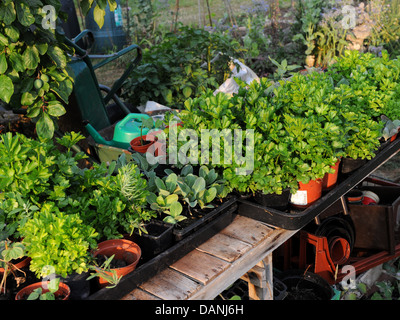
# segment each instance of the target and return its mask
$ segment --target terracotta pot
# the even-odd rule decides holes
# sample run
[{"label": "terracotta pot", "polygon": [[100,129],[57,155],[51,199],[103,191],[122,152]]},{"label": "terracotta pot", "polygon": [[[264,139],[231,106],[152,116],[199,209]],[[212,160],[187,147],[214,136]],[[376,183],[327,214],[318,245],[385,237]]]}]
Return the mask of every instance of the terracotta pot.
[{"label": "terracotta pot", "polygon": [[299,189],[295,194],[291,195],[291,199],[290,201],[292,206],[298,208],[307,208],[313,203],[321,197],[322,193],[322,182],[320,178],[315,180],[311,180],[306,184],[299,182]]},{"label": "terracotta pot", "polygon": [[340,161],[340,159],[335,163],[336,164],[330,167],[335,170],[334,173],[326,173],[322,180],[322,189],[323,191],[332,189],[335,185],[336,185],[338,176]]},{"label": "terracotta pot", "polygon": [[[31,293],[36,289],[42,287],[43,283],[42,282],[39,282],[32,284],[25,287],[18,292],[15,297],[15,300],[26,300]],[[54,294],[57,300],[57,297],[63,296],[65,297],[61,300],[68,300],[69,297],[71,292],[69,286],[64,283],[60,282],[59,284],[59,288]],[[42,288],[42,293],[45,293],[49,291],[48,289]]]},{"label": "terracotta pot", "polygon": [[[128,264],[124,267],[112,269],[115,270],[118,277],[126,275],[135,270],[141,256],[141,248],[134,242],[129,240],[123,239],[113,239],[104,241],[98,244],[98,247],[94,253],[94,258],[98,255],[103,255],[107,257],[114,255],[114,259],[124,260]],[[99,277],[99,283],[101,287],[108,285],[108,282]],[[111,275],[111,272],[106,272],[110,275]]]},{"label": "terracotta pot", "polygon": [[[20,269],[25,267],[28,266],[31,260],[31,258],[29,257],[27,257],[25,258],[19,262],[13,265],[16,268]],[[5,270],[3,269],[5,268],[0,268],[0,274],[3,274]]]},{"label": "terracotta pot", "polygon": [[349,203],[356,204],[361,204],[363,199],[363,192],[359,190],[351,190],[346,194],[346,198]]},{"label": "terracotta pot", "polygon": [[[133,150],[138,152],[141,153],[146,153],[149,147],[155,143],[156,142],[156,138],[154,137],[150,138],[152,139],[148,141],[146,140],[147,136],[146,134],[146,136],[138,137],[134,139],[130,142],[130,145]],[[149,142],[147,144],[143,145],[141,145],[141,140],[142,138],[145,142]]]}]

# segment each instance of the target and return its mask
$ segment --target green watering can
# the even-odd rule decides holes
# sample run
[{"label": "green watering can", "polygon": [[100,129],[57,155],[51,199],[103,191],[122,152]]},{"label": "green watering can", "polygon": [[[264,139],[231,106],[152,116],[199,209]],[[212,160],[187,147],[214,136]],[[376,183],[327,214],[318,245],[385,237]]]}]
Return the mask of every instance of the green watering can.
[{"label": "green watering can", "polygon": [[[86,129],[93,138],[96,143],[119,148],[126,149],[130,148],[130,142],[135,138],[141,136],[141,128],[143,120],[151,118],[148,114],[134,113],[129,113],[125,118],[120,121],[115,125],[113,139],[110,141],[105,140],[94,128],[88,121],[83,122]],[[142,130],[142,135],[146,135],[149,129],[145,127]]]}]

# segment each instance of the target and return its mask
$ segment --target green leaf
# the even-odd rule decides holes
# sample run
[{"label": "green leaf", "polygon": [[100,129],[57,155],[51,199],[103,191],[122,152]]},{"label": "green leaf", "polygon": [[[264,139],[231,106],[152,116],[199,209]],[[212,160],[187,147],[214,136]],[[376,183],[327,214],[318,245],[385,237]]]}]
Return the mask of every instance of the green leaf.
[{"label": "green leaf", "polygon": [[4,29],[4,33],[10,38],[12,42],[17,42],[19,39],[20,34],[19,30],[15,27],[11,25],[5,28]]},{"label": "green leaf", "polygon": [[24,61],[21,55],[15,52],[11,52],[10,56],[9,54],[9,59],[11,63],[12,67],[15,71],[20,72],[24,71],[25,69]]},{"label": "green leaf", "polygon": [[37,122],[36,127],[37,133],[39,137],[46,140],[52,138],[54,134],[54,125],[53,121],[48,114],[44,112]]},{"label": "green leaf", "polygon": [[32,105],[34,102],[36,98],[29,92],[24,92],[21,97],[21,105],[26,106]]},{"label": "green leaf", "polygon": [[31,12],[29,6],[22,2],[20,2],[17,6],[16,8],[18,20],[22,25],[28,27],[34,23],[35,22],[35,18]]},{"label": "green leaf", "polygon": [[173,203],[178,201],[178,195],[176,194],[172,194],[170,195],[165,198],[165,203],[167,207],[172,206]]},{"label": "green leaf", "polygon": [[28,107],[27,116],[27,117],[32,118],[33,118],[37,117],[40,113],[41,108],[39,107],[34,107],[36,106],[29,108]]},{"label": "green leaf", "polygon": [[5,103],[9,103],[12,95],[13,95],[14,91],[14,87],[13,83],[11,79],[5,75],[0,75],[0,100],[4,101]]},{"label": "green leaf", "polygon": [[67,112],[66,111],[64,107],[60,102],[56,101],[50,101],[48,104],[48,111],[49,115],[56,117],[58,117],[63,115]]},{"label": "green leaf", "polygon": [[213,188],[210,188],[205,191],[204,198],[206,202],[206,203],[210,203],[211,202],[215,199],[217,192],[217,191],[215,187],[211,187]]},{"label": "green leaf", "polygon": [[28,46],[25,50],[22,56],[24,63],[25,67],[28,69],[36,69],[40,60],[39,53],[38,49],[34,46]]},{"label": "green leaf", "polygon": [[165,181],[165,185],[167,189],[170,193],[173,193],[177,185],[177,176],[174,172],[167,177]]},{"label": "green leaf", "polygon": [[7,61],[6,58],[5,53],[1,53],[0,56],[0,74],[4,74],[6,71],[8,67]]},{"label": "green leaf", "polygon": [[18,242],[14,243],[13,243],[8,247],[9,248],[2,251],[2,255],[4,259],[4,260],[9,261],[16,259],[22,258],[24,255],[24,247],[22,243]]},{"label": "green leaf", "polygon": [[185,87],[182,91],[182,92],[185,97],[185,98],[189,98],[190,97],[192,93],[192,89],[189,87]]},{"label": "green leaf", "polygon": [[182,206],[180,202],[174,202],[170,207],[170,212],[172,216],[176,217],[181,214],[182,210],[183,210]]},{"label": "green leaf", "polygon": [[1,7],[0,14],[0,20],[4,22],[7,25],[9,25],[15,21],[16,17],[16,13],[15,6],[13,2],[11,2],[5,5],[6,6]]},{"label": "green leaf", "polygon": [[[67,65],[67,60],[66,56],[64,52],[60,47],[56,46],[51,46],[47,48],[47,53],[50,57],[56,64],[58,67],[64,69]],[[39,52],[37,48],[37,52]]]},{"label": "green leaf", "polygon": [[198,193],[202,190],[205,189],[206,183],[205,184],[205,179],[201,177],[198,177],[194,183],[192,187],[193,190],[197,193]]},{"label": "green leaf", "polygon": [[80,3],[80,4],[82,11],[83,15],[86,16],[91,7],[93,3],[93,0],[81,0]]}]

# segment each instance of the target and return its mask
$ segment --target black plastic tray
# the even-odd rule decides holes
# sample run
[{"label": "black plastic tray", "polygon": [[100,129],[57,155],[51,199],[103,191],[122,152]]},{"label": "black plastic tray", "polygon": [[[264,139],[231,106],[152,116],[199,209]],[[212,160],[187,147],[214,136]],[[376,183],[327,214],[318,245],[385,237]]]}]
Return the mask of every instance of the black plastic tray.
[{"label": "black plastic tray", "polygon": [[152,259],[142,264],[139,263],[138,267],[131,273],[123,277],[118,285],[113,288],[103,288],[91,294],[87,300],[119,300],[137,287],[165,269],[193,250],[211,237],[218,233],[232,222],[237,212],[238,207],[237,202],[237,196],[233,196],[231,205],[226,207],[227,209],[222,211],[216,218],[202,226],[197,230],[172,246]]},{"label": "black plastic tray", "polygon": [[239,204],[238,211],[240,215],[246,216],[273,226],[291,230],[298,230],[302,228],[340,199],[344,195],[362,181],[377,168],[388,160],[400,150],[400,139],[398,138],[378,152],[374,158],[368,161],[362,166],[350,174],[341,177],[339,173],[338,184],[334,188],[325,194],[318,200],[307,208],[301,211],[297,210],[285,211],[281,211],[271,208],[262,206],[248,199],[238,199]]},{"label": "black plastic tray", "polygon": [[226,200],[217,207],[206,214],[195,222],[186,227],[181,229],[174,227],[172,232],[176,241],[180,241],[189,235],[193,233],[206,224],[218,217],[219,215],[224,213],[229,207],[235,204],[237,200],[237,196],[230,196],[230,198]]}]

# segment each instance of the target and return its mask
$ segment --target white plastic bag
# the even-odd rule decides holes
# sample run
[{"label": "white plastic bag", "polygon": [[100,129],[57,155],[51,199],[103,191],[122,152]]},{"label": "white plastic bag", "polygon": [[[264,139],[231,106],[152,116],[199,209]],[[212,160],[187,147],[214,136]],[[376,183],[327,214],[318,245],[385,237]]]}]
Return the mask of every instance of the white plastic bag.
[{"label": "white plastic bag", "polygon": [[[238,78],[248,84],[255,80],[259,83],[259,77],[248,67],[235,58],[231,63],[232,76],[225,81],[218,89],[213,92],[215,96],[218,92],[222,92],[228,94],[233,94],[238,92],[239,86],[233,78]],[[239,72],[237,69],[237,64],[240,68]]]}]

